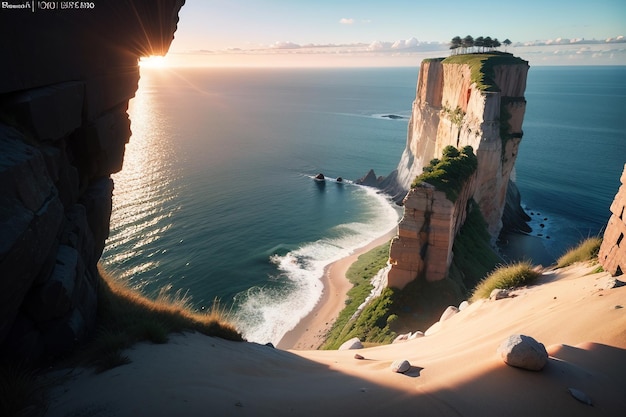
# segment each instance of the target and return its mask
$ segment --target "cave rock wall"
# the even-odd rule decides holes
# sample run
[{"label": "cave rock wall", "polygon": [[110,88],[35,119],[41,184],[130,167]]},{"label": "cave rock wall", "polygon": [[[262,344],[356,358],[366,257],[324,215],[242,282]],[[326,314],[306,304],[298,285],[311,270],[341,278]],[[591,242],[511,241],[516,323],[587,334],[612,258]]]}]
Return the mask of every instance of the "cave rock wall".
[{"label": "cave rock wall", "polygon": [[125,146],[131,134],[127,106],[137,89],[139,77],[138,59],[142,56],[166,54],[173,37],[183,0],[127,0],[98,2],[90,10],[3,10],[0,16],[0,50],[3,61],[0,67],[0,242],[0,350],[3,355],[14,355],[33,361],[62,354],[85,339],[94,326],[97,309],[97,264],[108,236],[113,184],[110,174],[121,170]]}]

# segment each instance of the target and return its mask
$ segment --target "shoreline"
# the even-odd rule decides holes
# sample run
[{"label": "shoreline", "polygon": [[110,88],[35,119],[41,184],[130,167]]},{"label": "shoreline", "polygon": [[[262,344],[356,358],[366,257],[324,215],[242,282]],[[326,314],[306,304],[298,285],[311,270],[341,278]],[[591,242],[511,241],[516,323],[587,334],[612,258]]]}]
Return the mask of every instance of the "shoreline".
[{"label": "shoreline", "polygon": [[390,230],[367,244],[357,249],[349,255],[332,263],[325,268],[321,279],[323,284],[323,292],[313,310],[300,320],[296,326],[285,334],[277,344],[277,349],[288,350],[317,350],[323,344],[326,336],[340,313],[344,309],[348,291],[353,287],[346,277],[346,273],[350,266],[357,260],[359,256],[388,241],[396,235],[397,225]]}]

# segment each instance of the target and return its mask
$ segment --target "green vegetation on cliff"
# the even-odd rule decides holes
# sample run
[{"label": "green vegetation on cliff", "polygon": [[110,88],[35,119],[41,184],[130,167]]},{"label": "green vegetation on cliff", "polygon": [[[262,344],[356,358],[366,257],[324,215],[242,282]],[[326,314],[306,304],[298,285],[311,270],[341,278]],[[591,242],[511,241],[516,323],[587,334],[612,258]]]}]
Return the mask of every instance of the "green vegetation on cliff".
[{"label": "green vegetation on cliff", "polygon": [[[367,332],[364,330],[357,330],[361,327],[372,329],[371,325],[366,323],[367,319],[362,319],[358,325],[355,320],[351,321],[351,317],[355,314],[358,308],[366,299],[374,288],[370,281],[386,264],[388,260],[390,241],[358,257],[357,261],[351,265],[346,274],[346,278],[351,282],[353,286],[347,293],[348,297],[346,305],[334,323],[330,331],[322,348],[325,349],[336,349],[344,341],[354,337],[353,334],[361,334]],[[373,321],[376,322],[380,318],[376,317]]]},{"label": "green vegetation on cliff", "polygon": [[491,52],[489,53],[479,53],[456,55],[451,56],[441,61],[444,64],[466,64],[470,67],[471,75],[471,82],[476,83],[477,88],[484,91],[496,92],[500,91],[494,80],[495,76],[494,69],[495,66],[504,65],[527,64],[528,62],[507,52]]},{"label": "green vegetation on cliff", "polygon": [[457,305],[464,299],[470,295],[474,286],[502,261],[490,246],[490,237],[486,229],[486,224],[476,203],[472,201],[469,206],[467,218],[456,239],[453,248],[454,256],[448,277],[440,281],[428,282],[422,277],[418,277],[401,290],[394,288],[386,288],[380,296],[369,303],[358,317],[351,319],[358,307],[366,298],[371,288],[369,281],[387,262],[389,244],[384,245],[361,256],[357,262],[351,266],[348,273],[353,284],[355,275],[362,282],[359,296],[350,296],[351,301],[333,326],[322,349],[337,349],[343,342],[357,336],[363,343],[390,343],[399,334],[420,330],[424,331],[437,321],[444,310],[450,305]]},{"label": "green vegetation on cliff", "polygon": [[454,255],[447,276],[456,283],[464,295],[468,296],[476,285],[499,264],[503,262],[502,258],[495,252],[491,245],[491,237],[487,230],[487,225],[476,202],[472,199],[468,204],[466,220],[455,238],[452,251]]},{"label": "green vegetation on cliff", "polygon": [[444,148],[441,160],[437,159],[431,160],[429,166],[424,167],[424,172],[413,181],[411,188],[414,188],[423,182],[427,183],[435,187],[437,190],[445,192],[447,198],[451,201],[456,201],[459,193],[467,179],[476,171],[478,164],[476,157],[471,146],[466,146],[460,151],[451,145]]}]

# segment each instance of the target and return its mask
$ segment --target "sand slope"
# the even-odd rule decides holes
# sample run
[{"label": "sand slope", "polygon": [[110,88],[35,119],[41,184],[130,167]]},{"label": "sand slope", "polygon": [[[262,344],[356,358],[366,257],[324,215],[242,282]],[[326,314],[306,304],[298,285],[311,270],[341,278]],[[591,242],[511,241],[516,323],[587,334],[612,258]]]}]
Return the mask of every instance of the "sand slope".
[{"label": "sand slope", "polygon": [[[626,406],[626,287],[605,289],[611,277],[605,273],[588,275],[595,267],[578,266],[544,274],[540,284],[517,292],[514,298],[476,303],[443,323],[437,332],[426,337],[402,343],[360,350],[363,360],[354,359],[355,351],[285,351],[251,343],[235,343],[196,334],[174,335],[166,345],[142,344],[128,351],[133,363],[96,375],[90,370],[76,369],[66,381],[52,392],[49,416],[283,416],[419,415],[427,416],[624,416]],[[550,355],[549,362],[541,373],[507,367],[495,353],[500,342],[513,333],[526,334],[545,344]],[[388,367],[395,359],[408,359],[413,367],[405,374],[392,373]],[[594,401],[593,408],[578,401],[567,392],[570,387],[583,391]]]}]

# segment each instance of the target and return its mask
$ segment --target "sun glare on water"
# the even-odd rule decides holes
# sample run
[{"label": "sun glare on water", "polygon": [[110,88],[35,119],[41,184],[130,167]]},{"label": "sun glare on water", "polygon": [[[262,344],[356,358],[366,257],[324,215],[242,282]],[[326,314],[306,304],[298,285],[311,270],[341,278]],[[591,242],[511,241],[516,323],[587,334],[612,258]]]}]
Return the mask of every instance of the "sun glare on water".
[{"label": "sun glare on water", "polygon": [[151,68],[164,68],[168,65],[164,56],[150,56],[148,57],[141,57],[139,61],[139,65],[142,67]]}]

